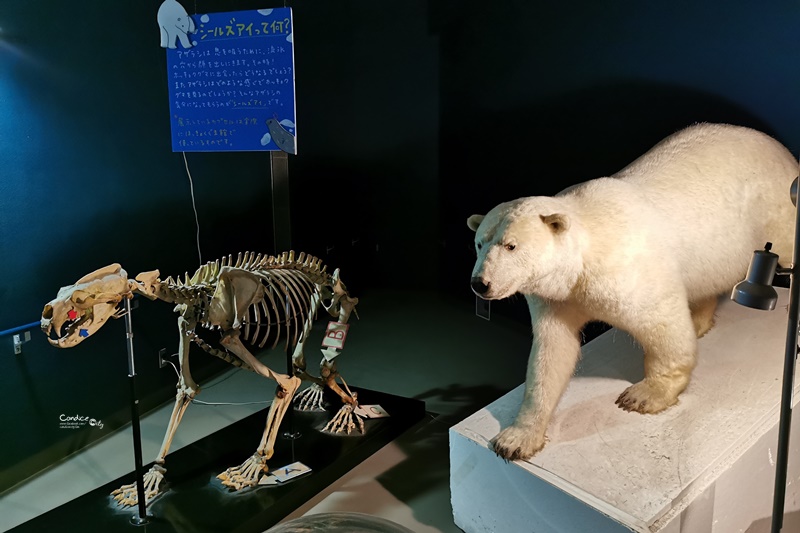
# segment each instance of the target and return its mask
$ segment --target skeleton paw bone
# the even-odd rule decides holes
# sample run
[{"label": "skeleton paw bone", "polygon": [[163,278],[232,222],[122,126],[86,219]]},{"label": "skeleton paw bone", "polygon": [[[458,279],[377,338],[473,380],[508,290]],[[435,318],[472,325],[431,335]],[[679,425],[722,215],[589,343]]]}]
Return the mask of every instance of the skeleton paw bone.
[{"label": "skeleton paw bone", "polygon": [[240,490],[243,488],[253,486],[257,484],[262,474],[266,474],[268,470],[266,461],[266,457],[255,453],[239,466],[226,469],[226,471],[219,474],[217,478],[221,480],[222,484],[234,490]]},{"label": "skeleton paw bone", "polygon": [[[148,505],[152,499],[158,494],[160,485],[163,480],[166,469],[158,464],[154,464],[152,468],[143,476],[143,482],[145,494],[145,501]],[[138,493],[136,483],[124,485],[118,489],[114,490],[111,494],[120,506],[133,506],[138,505]]]},{"label": "skeleton paw bone", "polygon": [[323,402],[323,397],[324,389],[314,382],[311,386],[300,392],[294,397],[295,409],[303,411],[324,411]]},{"label": "skeleton paw bone", "polygon": [[324,426],[323,431],[334,433],[340,433],[346,430],[349,435],[355,427],[358,426],[361,435],[365,433],[364,423],[358,415],[353,412],[357,404],[344,404],[335,417]]}]

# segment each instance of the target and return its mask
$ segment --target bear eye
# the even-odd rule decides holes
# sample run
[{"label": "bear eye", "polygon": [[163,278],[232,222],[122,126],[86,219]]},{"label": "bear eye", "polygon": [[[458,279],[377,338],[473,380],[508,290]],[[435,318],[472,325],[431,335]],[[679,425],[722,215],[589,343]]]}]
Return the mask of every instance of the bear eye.
[{"label": "bear eye", "polygon": [[476,246],[477,249],[480,250],[482,249],[482,245],[481,243],[477,243]]},{"label": "bear eye", "polygon": [[517,247],[513,244],[506,244],[505,247],[505,249],[509,251],[512,251]]}]

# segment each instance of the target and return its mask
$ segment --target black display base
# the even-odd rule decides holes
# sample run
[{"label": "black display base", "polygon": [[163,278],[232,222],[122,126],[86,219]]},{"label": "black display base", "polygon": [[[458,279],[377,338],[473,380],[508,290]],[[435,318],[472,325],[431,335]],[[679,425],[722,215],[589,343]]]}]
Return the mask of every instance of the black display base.
[{"label": "black display base", "polygon": [[[149,504],[147,524],[135,525],[131,520],[138,517],[137,507],[119,509],[110,492],[122,485],[134,482],[134,473],[129,474],[10,530],[16,533],[51,531],[105,532],[128,531],[155,533],[168,532],[261,532],[274,525],[344,474],[425,417],[424,402],[354,387],[362,405],[379,404],[392,416],[386,418],[365,420],[366,434],[333,435],[319,431],[335,413],[329,412],[295,412],[285,420],[272,457],[268,462],[271,470],[299,461],[311,468],[311,472],[282,484],[258,486],[233,493],[216,478],[217,474],[241,463],[255,451],[263,434],[268,408],[168,455],[166,462],[165,491]],[[298,438],[283,437],[290,429],[301,434]]]}]

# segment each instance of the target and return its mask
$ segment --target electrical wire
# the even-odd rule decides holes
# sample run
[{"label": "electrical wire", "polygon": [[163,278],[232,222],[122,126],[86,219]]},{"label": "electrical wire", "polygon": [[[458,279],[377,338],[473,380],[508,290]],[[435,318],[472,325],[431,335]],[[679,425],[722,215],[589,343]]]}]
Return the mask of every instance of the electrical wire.
[{"label": "electrical wire", "polygon": [[177,368],[174,363],[170,362],[172,361],[167,361],[173,368],[174,369],[177,376],[180,380],[180,374]]},{"label": "electrical wire", "polygon": [[203,386],[203,390],[207,390],[217,386],[229,379],[241,371],[240,367],[231,371],[229,370],[226,375],[217,381]]},{"label": "electrical wire", "polygon": [[[271,404],[273,400],[246,402],[208,402],[192,399],[190,403],[211,406],[239,406],[259,404]],[[204,387],[204,389],[208,389],[231,377],[230,375],[208,387]],[[176,365],[170,361],[168,361],[175,371],[177,376],[180,377],[178,369]]]},{"label": "electrical wire", "polygon": [[258,401],[237,403],[219,402],[206,402],[194,399],[192,399],[190,403],[211,406],[238,406],[258,404],[271,404],[273,400],[263,401]]},{"label": "electrical wire", "polygon": [[196,232],[196,240],[199,262],[201,266],[203,264],[200,243],[200,228],[198,212],[197,211],[192,177],[189,169],[187,157],[185,152],[182,152],[186,171],[188,176],[190,187],[190,191],[192,203],[196,224],[197,231]]}]

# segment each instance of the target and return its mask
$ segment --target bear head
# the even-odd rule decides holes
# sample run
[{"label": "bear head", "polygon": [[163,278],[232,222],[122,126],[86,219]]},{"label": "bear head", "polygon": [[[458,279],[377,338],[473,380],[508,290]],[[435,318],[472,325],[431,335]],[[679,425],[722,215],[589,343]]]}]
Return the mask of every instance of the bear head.
[{"label": "bear head", "polygon": [[549,299],[563,299],[568,295],[575,283],[581,266],[581,258],[572,217],[568,209],[559,199],[547,197],[531,197],[504,203],[495,207],[486,215],[472,215],[467,221],[468,227],[475,232],[476,262],[472,273],[471,286],[476,295],[487,300],[503,299],[517,293],[540,296]]}]

